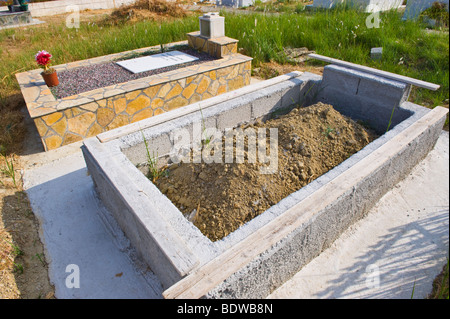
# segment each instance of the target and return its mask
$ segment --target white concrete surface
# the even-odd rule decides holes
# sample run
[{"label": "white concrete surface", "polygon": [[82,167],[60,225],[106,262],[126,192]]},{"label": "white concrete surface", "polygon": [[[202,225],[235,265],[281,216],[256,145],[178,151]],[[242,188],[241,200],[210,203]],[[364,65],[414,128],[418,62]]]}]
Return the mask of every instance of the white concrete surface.
[{"label": "white concrete surface", "polygon": [[449,132],[443,132],[434,150],[430,152],[426,159],[414,168],[413,172],[382,198],[366,217],[352,226],[329,248],[307,265],[290,280],[271,294],[268,298],[363,298],[410,299],[414,288],[414,299],[424,298],[432,291],[432,281],[440,272],[448,257],[449,241]]},{"label": "white concrete surface", "polygon": [[[329,248],[305,267],[290,280],[271,294],[269,298],[409,298],[415,282],[414,298],[423,298],[430,292],[433,279],[440,271],[448,256],[449,230],[449,132],[442,132],[436,147],[414,170],[408,177],[382,198],[377,206],[363,219],[350,228]],[[26,159],[27,167],[24,173],[24,187],[29,197],[31,205],[41,224],[41,238],[45,246],[50,267],[48,276],[55,286],[57,298],[161,298],[162,290],[156,277],[136,260],[127,240],[116,233],[113,225],[102,222],[96,211],[105,209],[95,194],[92,181],[87,173],[83,157],[77,146],[70,145],[54,151],[29,155]],[[75,274],[65,268],[72,264],[78,265],[80,272],[80,288],[68,288],[65,281]]]},{"label": "white concrete surface", "polygon": [[[63,158],[45,162],[46,157],[42,157],[44,164],[32,170],[24,171],[24,187],[29,197],[32,208],[41,223],[40,237],[45,246],[46,257],[49,262],[49,277],[51,282],[55,287],[55,298],[67,299],[80,298],[161,298],[162,288],[153,274],[137,262],[133,262],[133,255],[126,239],[117,236],[116,232],[110,230],[99,217],[98,210],[105,209],[96,196],[91,178],[87,175],[87,171],[81,151],[74,152],[71,147],[71,154]],[[75,271],[66,268],[70,265],[76,265],[79,270],[79,287],[70,287]],[[69,288],[65,281],[69,279]]]}]

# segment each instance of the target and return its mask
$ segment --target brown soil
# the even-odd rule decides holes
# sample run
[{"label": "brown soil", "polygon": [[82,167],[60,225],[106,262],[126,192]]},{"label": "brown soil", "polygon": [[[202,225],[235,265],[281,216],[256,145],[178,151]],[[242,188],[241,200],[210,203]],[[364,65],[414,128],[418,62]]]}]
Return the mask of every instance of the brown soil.
[{"label": "brown soil", "polygon": [[135,22],[145,20],[152,20],[161,21],[172,18],[181,18],[186,16],[190,13],[175,2],[167,2],[164,0],[138,0],[131,4],[122,6],[112,12],[110,17],[105,22],[113,22],[124,21]]},{"label": "brown soil", "polygon": [[329,105],[319,103],[305,108],[295,108],[287,114],[264,122],[260,121],[242,128],[278,128],[278,169],[276,174],[260,174],[260,167],[267,164],[257,163],[248,163],[246,154],[244,164],[199,164],[187,163],[175,164],[168,168],[168,173],[156,180],[156,186],[188,217],[196,215],[192,220],[204,235],[213,241],[221,239],[284,198],[301,188],[340,163],[375,139],[376,135],[352,120],[343,116]]},{"label": "brown soil", "polygon": [[[54,298],[54,287],[50,284],[48,276],[48,265],[44,253],[43,246],[39,237],[39,225],[37,220],[31,209],[26,193],[21,190],[20,161],[18,157],[8,155],[7,160],[14,163],[16,175],[16,187],[12,178],[3,172],[0,175],[0,279],[0,299],[15,299],[20,298],[27,299]],[[4,158],[1,158],[0,168],[6,167]]]}]

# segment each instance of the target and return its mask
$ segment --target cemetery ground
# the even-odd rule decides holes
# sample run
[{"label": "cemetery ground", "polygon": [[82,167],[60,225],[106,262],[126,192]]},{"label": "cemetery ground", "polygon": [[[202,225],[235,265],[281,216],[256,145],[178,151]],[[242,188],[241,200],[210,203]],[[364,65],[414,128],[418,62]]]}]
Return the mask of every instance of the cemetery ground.
[{"label": "cemetery ground", "polygon": [[[47,265],[39,235],[39,225],[31,209],[26,194],[22,189],[22,172],[26,168],[22,160],[23,156],[31,152],[42,152],[39,140],[31,138],[35,131],[27,113],[25,104],[14,73],[35,69],[34,54],[41,49],[53,53],[55,65],[138,48],[185,40],[185,34],[198,29],[198,11],[186,11],[174,17],[161,14],[147,14],[137,15],[130,19],[111,18],[111,11],[107,10],[81,12],[80,28],[71,29],[66,27],[67,14],[40,18],[45,24],[28,27],[0,30],[0,53],[2,57],[0,68],[0,138],[1,151],[0,177],[0,298],[53,298],[54,292],[47,275]],[[401,14],[390,12],[382,14],[380,28],[366,28],[365,23],[367,16],[349,9],[341,9],[328,12],[309,12],[303,9],[303,3],[292,1],[273,1],[274,6],[281,8],[284,2],[294,9],[285,10],[277,9],[278,15],[266,14],[256,7],[248,14],[238,14],[240,10],[220,12],[225,16],[227,36],[238,39],[240,52],[253,58],[253,76],[265,79],[296,70],[321,73],[323,66],[322,62],[310,61],[299,63],[292,62],[283,49],[305,47],[320,54],[439,84],[442,88],[435,92],[414,88],[409,101],[432,108],[438,105],[448,107],[449,73],[449,40],[448,29],[427,32],[425,26],[419,23],[401,20]],[[378,61],[370,60],[371,47],[383,47],[383,59]],[[448,268],[447,264],[447,286],[443,287],[448,297]]]}]

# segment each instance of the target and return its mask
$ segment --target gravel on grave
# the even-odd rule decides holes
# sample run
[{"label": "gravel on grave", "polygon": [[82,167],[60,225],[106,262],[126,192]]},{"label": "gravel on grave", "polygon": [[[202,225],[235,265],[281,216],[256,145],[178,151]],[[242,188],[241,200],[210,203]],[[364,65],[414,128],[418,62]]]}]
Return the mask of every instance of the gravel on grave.
[{"label": "gravel on grave", "polygon": [[178,69],[216,59],[208,54],[191,49],[177,49],[180,51],[199,58],[200,59],[195,61],[158,69],[134,74],[114,62],[100,64],[64,71],[58,73],[59,85],[50,89],[54,96],[59,99],[70,96],[109,86],[134,80],[145,77]]}]

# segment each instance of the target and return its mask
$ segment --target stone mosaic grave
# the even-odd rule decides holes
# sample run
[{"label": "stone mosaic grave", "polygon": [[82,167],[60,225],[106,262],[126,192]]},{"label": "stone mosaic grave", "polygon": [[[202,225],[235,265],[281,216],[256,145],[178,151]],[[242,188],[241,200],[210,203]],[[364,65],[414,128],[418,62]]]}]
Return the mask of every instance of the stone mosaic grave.
[{"label": "stone mosaic grave", "polygon": [[[28,111],[36,126],[46,151],[94,136],[106,131],[147,118],[218,95],[240,88],[250,83],[252,58],[237,53],[237,40],[226,37],[203,39],[197,33],[188,35],[188,40],[165,45],[166,50],[170,51],[172,47],[189,44],[193,49],[200,49],[196,44],[202,43],[202,50],[218,59],[154,75],[58,99],[54,96],[41,77],[41,69],[16,74]],[[156,51],[160,46],[155,46],[54,66],[59,72],[76,68],[114,61],[132,55],[140,54],[150,50]]]}]

